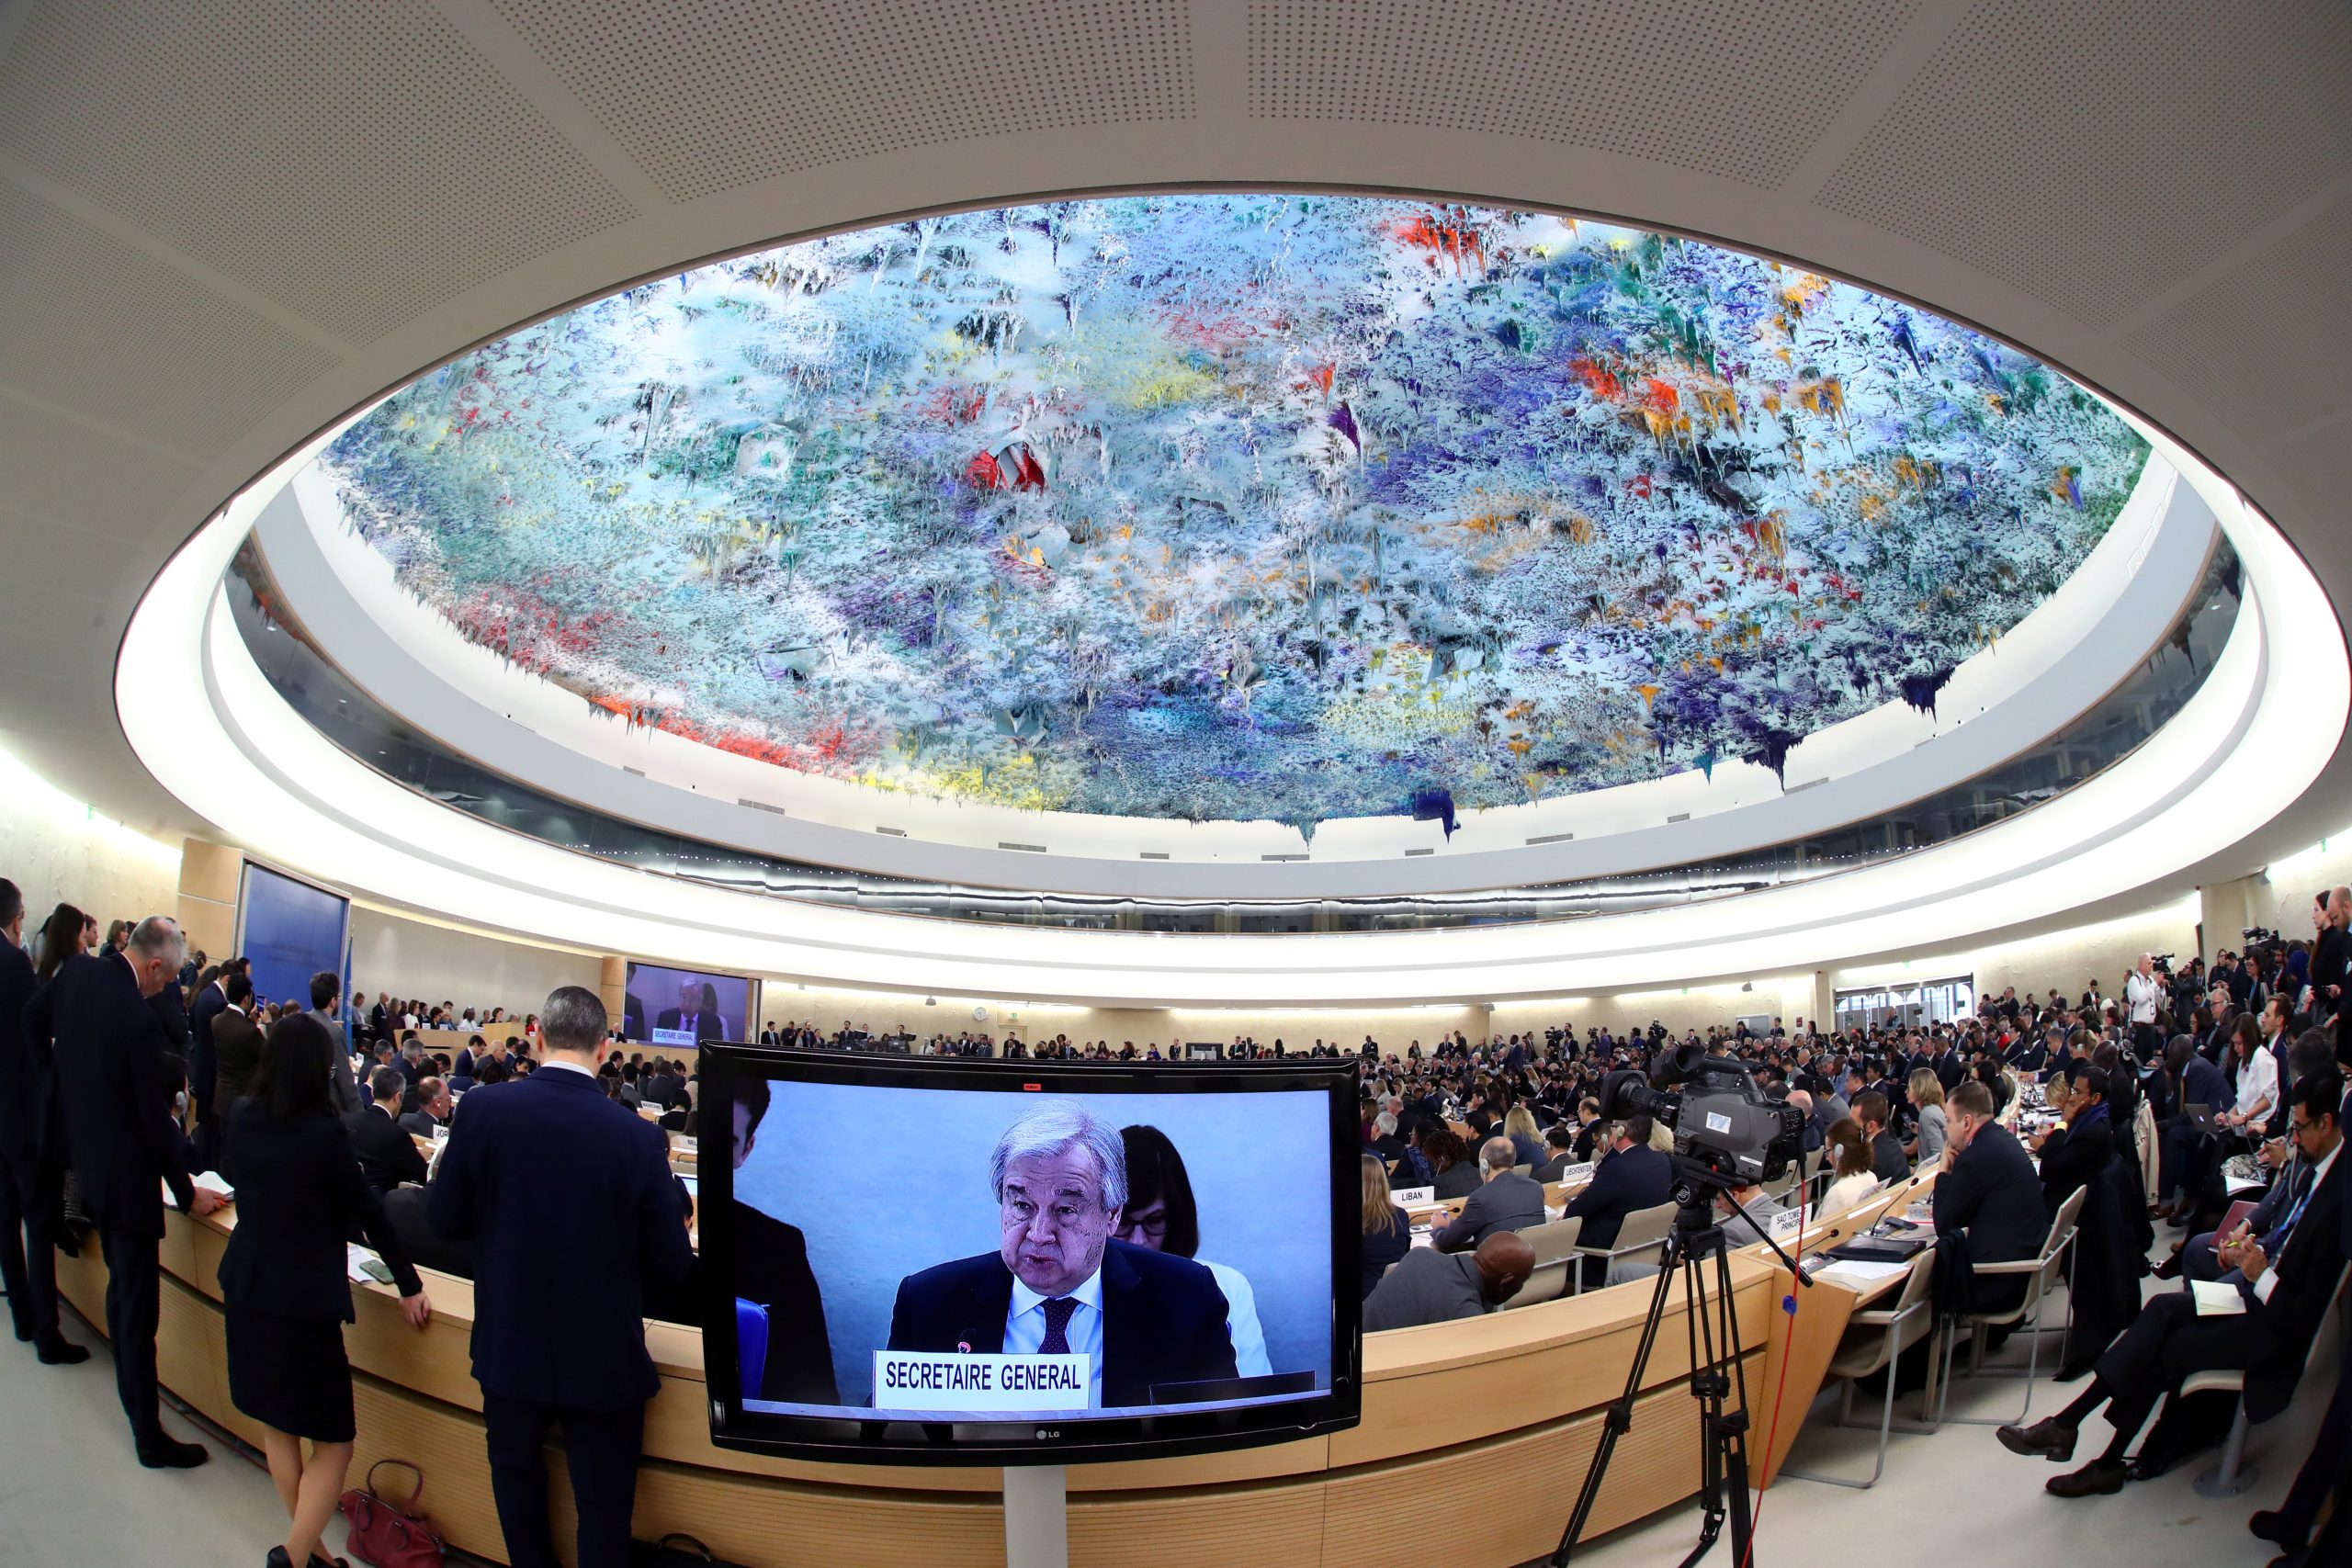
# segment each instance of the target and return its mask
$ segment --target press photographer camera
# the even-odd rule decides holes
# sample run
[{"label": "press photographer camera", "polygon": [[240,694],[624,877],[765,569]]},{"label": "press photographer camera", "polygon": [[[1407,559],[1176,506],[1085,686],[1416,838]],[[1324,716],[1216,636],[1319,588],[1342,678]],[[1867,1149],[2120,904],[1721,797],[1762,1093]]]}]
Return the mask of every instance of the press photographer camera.
[{"label": "press photographer camera", "polygon": [[2152,967],[2154,973],[2169,977],[2173,972],[2174,954],[2167,953],[2151,954]]},{"label": "press photographer camera", "polygon": [[1736,1187],[1777,1180],[1802,1154],[1805,1115],[1796,1108],[1765,1096],[1747,1064],[1726,1058],[1707,1056],[1698,1044],[1687,1043],[1659,1055],[1649,1076],[1628,1068],[1603,1077],[1599,1096],[1601,1116],[1611,1121],[1644,1113],[1673,1132],[1675,1155]]}]

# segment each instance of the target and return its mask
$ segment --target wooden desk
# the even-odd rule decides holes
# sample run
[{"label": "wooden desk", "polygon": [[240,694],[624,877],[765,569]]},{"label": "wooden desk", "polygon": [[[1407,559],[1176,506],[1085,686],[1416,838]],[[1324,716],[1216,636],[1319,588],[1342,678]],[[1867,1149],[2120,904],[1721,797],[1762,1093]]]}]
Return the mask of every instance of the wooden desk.
[{"label": "wooden desk", "polygon": [[[1364,1343],[1363,1423],[1350,1431],[1220,1455],[1073,1468],[1069,1560],[1081,1568],[1279,1562],[1286,1568],[1422,1568],[1430,1554],[1424,1535],[1395,1529],[1396,1498],[1443,1492],[1479,1500],[1447,1519],[1448,1560],[1499,1568],[1549,1553],[1566,1519],[1571,1483],[1594,1450],[1606,1404],[1621,1392],[1652,1292],[1645,1286],[1600,1292],[1474,1320],[1370,1336]],[[942,1562],[1001,1563],[1001,1473],[995,1469],[816,1464],[720,1451],[708,1441],[699,1331],[651,1322],[647,1336],[662,1384],[649,1408],[635,1527],[639,1538],[688,1529],[723,1556],[757,1567],[805,1561],[809,1541],[854,1541],[860,1564],[924,1568]],[[359,1423],[356,1473],[380,1457],[421,1458],[433,1518],[459,1550],[505,1560],[487,1485],[479,1392],[469,1372],[471,1283],[426,1271],[435,1315],[423,1334],[408,1330],[388,1289],[356,1288],[356,1322],[346,1332]],[[199,1221],[168,1213],[158,1359],[164,1384],[208,1417],[251,1442],[259,1431],[229,1404],[216,1275],[234,1207]],[[1665,1324],[1592,1532],[1612,1529],[1692,1494],[1700,1478],[1696,1407],[1684,1386],[1688,1338],[1679,1323]],[[1731,1261],[1750,1388],[1768,1387],[1776,1270],[1741,1255]],[[85,1317],[102,1324],[105,1271],[96,1246],[59,1259],[60,1290]],[[554,1466],[558,1538],[568,1538],[571,1506],[560,1462]]]}]

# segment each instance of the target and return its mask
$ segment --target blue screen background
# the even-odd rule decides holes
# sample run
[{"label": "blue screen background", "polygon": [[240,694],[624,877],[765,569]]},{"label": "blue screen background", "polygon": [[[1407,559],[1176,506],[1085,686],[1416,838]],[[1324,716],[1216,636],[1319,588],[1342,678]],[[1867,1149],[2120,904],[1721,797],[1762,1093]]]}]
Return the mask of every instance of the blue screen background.
[{"label": "blue screen background", "polygon": [[349,907],[346,899],[247,862],[242,904],[243,954],[252,960],[252,982],[259,997],[272,1000],[292,1000],[299,1008],[309,1009],[311,976],[320,971],[344,972]]},{"label": "blue screen background", "polygon": [[[1022,1093],[773,1082],[771,1106],[735,1185],[736,1198],[802,1229],[823,1301],[840,1396],[847,1405],[870,1402],[873,1351],[887,1345],[892,1304],[901,1278],[935,1264],[998,1249],[999,1209],[988,1179],[989,1156],[1001,1132],[1040,1097]],[[1166,1094],[1058,1094],[1114,1125],[1156,1124],[1182,1154],[1200,1211],[1199,1260],[1227,1264],[1250,1279],[1273,1372],[1314,1371],[1319,1387],[1329,1386],[1331,1282],[1328,1099],[1309,1090],[1204,1093],[1173,1088]],[[725,1134],[714,1127],[706,1140],[719,1158]]]}]

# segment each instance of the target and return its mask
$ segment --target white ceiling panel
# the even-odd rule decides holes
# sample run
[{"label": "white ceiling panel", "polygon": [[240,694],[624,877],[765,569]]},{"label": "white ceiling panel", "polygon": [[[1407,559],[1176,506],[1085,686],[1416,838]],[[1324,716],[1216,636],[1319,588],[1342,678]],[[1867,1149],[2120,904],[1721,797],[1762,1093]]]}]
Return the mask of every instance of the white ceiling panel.
[{"label": "white ceiling panel", "polygon": [[1679,0],[1634,6],[1612,0],[1317,0],[1303,5],[1252,0],[1249,23],[1250,113],[1261,119],[1346,121],[1459,129],[1557,144],[1594,147],[1770,188],[1783,182],[1919,6],[1919,0],[1825,0],[1738,7]]},{"label": "white ceiling panel", "polygon": [[[2260,443],[2352,405],[2352,312],[2309,310],[2309,304],[2342,281],[2352,265],[2352,203],[2340,202],[2318,219],[2134,330],[2124,340],[2132,351],[2191,391],[2236,432]],[[2274,337],[2265,328],[2300,316],[2299,330]]]},{"label": "white ceiling panel", "polygon": [[2097,328],[2114,324],[2352,164],[2352,118],[2341,111],[2352,85],[2352,10],[2338,0],[2282,0],[2252,7],[2184,0],[1985,0],[1974,7],[1817,195],[1821,204],[1970,264]]},{"label": "white ceiling panel", "polygon": [[0,69],[0,153],[14,157],[348,342],[366,343],[444,299],[543,253],[634,219],[636,212],[435,9],[416,0],[322,5],[298,0],[104,0],[103,5],[36,5]]},{"label": "white ceiling panel", "polygon": [[232,438],[250,422],[254,408],[270,406],[302,387],[334,362],[327,352],[189,280],[170,267],[14,186],[0,186],[0,315],[10,326],[0,337],[0,380],[146,439],[184,451],[202,450]]},{"label": "white ceiling panel", "polygon": [[1011,0],[944,6],[917,0],[849,0],[775,5],[755,0],[676,0],[654,6],[623,0],[492,0],[672,199],[682,201],[794,172],[896,151],[1015,132],[1193,117],[1193,29],[1187,0]]}]

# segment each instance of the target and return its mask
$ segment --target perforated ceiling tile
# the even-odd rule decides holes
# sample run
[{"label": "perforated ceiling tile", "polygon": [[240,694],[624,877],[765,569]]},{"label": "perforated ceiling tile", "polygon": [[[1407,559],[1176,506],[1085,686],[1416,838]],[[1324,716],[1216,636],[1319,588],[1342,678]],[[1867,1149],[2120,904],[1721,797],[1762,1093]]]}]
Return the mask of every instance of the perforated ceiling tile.
[{"label": "perforated ceiling tile", "polygon": [[28,19],[0,69],[0,149],[349,342],[364,343],[470,286],[566,243],[632,220],[634,211],[516,91],[433,10],[414,0],[375,0],[368,6],[321,6],[299,0],[107,0],[100,6],[41,6]]},{"label": "perforated ceiling tile", "polygon": [[[2199,398],[2236,432],[2257,440],[2333,412],[2352,400],[2344,372],[2352,359],[2352,318],[2340,311],[2313,311],[2308,306],[2341,286],[2352,259],[2352,204],[2341,204],[2130,333],[2124,342],[2132,352]],[[2293,332],[2272,334],[2273,323],[2295,321]],[[2258,358],[2247,351],[2256,342],[2266,344]]]},{"label": "perforated ceiling tile", "polygon": [[[2285,481],[2309,503],[2313,514],[2336,520],[2339,539],[2347,466],[2345,454],[2352,448],[2352,420],[2340,416],[2321,423],[2262,452],[2263,459],[2278,472]],[[2262,493],[2254,498],[2277,513],[2281,505]],[[2341,545],[2335,545],[2332,553],[2352,554]]]},{"label": "perforated ceiling tile", "polygon": [[1250,113],[1258,118],[1350,120],[1484,132],[1607,150],[1770,188],[1781,185],[1917,7],[1917,0],[1811,0],[1734,7],[1691,0],[1634,6],[1616,0],[1251,0],[1249,27]]},{"label": "perforated ceiling tile", "polygon": [[[54,523],[92,529],[128,539],[146,535],[172,502],[196,476],[194,468],[7,395],[0,389],[0,471],[10,503]],[[187,525],[191,531],[201,517],[189,517]]]},{"label": "perforated ceiling tile", "polygon": [[187,279],[184,275],[13,186],[0,186],[0,380],[95,419],[183,451],[200,453],[232,437],[264,410],[319,375],[334,361],[324,350]]},{"label": "perforated ceiling tile", "polygon": [[[1974,8],[1821,190],[1821,204],[1962,259],[2095,327],[2111,325],[2352,164],[2352,118],[2340,110],[2352,84],[2352,8],[2336,0],[2279,0],[2254,8],[2194,0],[1987,0]],[[2339,112],[2313,117],[2311,107],[2333,102]]]},{"label": "perforated ceiling tile", "polygon": [[1185,0],[1015,0],[940,6],[933,0],[836,0],[827,4],[775,4],[768,0],[676,0],[659,6],[627,0],[492,0],[665,192],[679,201],[826,164],[992,135],[1070,127],[1188,118],[1193,114],[1192,30]]}]

